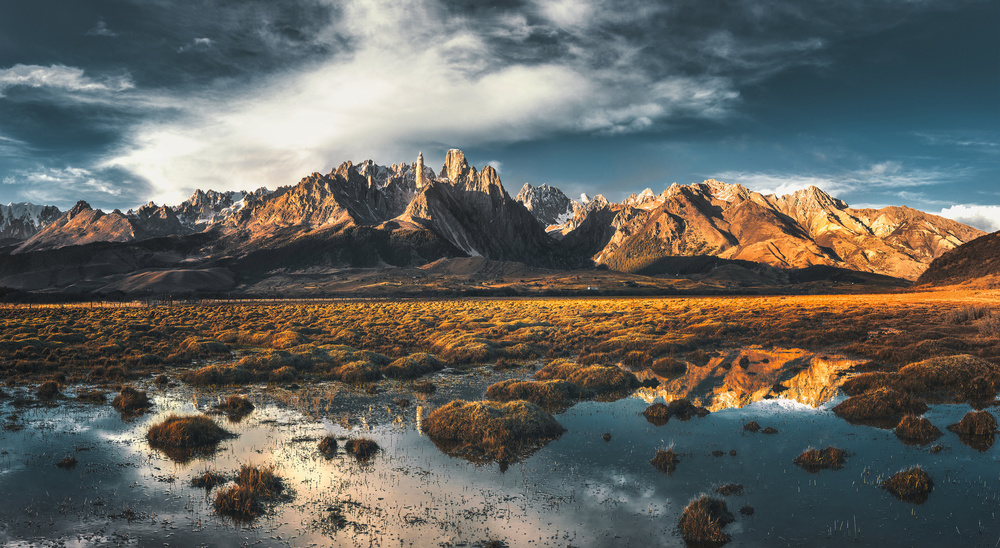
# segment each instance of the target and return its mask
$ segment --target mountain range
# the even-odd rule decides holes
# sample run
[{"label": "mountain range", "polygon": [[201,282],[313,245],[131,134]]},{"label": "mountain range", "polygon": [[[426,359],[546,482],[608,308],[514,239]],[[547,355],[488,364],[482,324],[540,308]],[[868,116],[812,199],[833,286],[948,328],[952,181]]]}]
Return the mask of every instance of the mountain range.
[{"label": "mountain range", "polygon": [[985,234],[973,227],[906,207],[855,209],[813,186],[781,197],[751,191],[740,185],[711,180],[689,185],[674,184],[657,195],[650,189],[614,204],[600,195],[573,200],[552,186],[525,184],[514,198],[507,193],[495,168],[470,166],[461,150],[451,149],[438,173],[424,165],[422,154],[416,162],[380,166],[369,160],[356,165],[347,161],[328,174],[315,173],[275,191],[199,191],[177,206],[147,204],[135,210],[102,212],[81,201],[64,213],[51,206],[12,204],[0,210],[0,286],[25,291],[60,292],[190,290],[223,291],[258,283],[269,276],[299,272],[334,273],[348,269],[416,268],[433,263],[469,257],[555,271],[606,269],[612,272],[649,276],[682,276],[692,263],[678,258],[711,256],[710,269],[726,264],[786,271],[824,266],[915,281],[942,254]]}]

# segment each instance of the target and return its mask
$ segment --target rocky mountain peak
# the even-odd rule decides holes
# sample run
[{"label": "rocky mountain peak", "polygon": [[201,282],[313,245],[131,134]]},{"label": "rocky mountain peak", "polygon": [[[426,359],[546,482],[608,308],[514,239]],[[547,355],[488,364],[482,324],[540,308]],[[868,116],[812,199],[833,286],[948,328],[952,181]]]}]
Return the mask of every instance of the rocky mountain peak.
[{"label": "rocky mountain peak", "polygon": [[428,179],[425,173],[425,169],[426,169],[422,152],[418,152],[417,162],[415,168],[415,186],[418,191],[428,185]]},{"label": "rocky mountain peak", "polygon": [[462,151],[458,149],[450,149],[447,153],[444,165],[440,173],[439,177],[445,178],[449,179],[452,183],[456,183],[465,176],[470,175],[470,172],[475,175],[475,168],[470,167]]},{"label": "rocky mountain peak", "polygon": [[86,211],[90,211],[93,209],[87,201],[80,200],[68,211],[66,215],[68,220],[74,218],[79,214]]},{"label": "rocky mountain peak", "polygon": [[560,190],[543,183],[536,187],[526,182],[514,199],[519,202],[544,226],[561,225],[572,219],[575,211],[582,206],[569,198]]}]

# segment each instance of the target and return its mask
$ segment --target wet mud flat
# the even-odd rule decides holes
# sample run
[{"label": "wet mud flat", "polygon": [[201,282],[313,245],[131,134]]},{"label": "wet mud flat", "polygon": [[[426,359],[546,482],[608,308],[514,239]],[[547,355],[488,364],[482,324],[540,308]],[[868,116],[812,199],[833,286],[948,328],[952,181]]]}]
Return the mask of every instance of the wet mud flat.
[{"label": "wet mud flat", "polygon": [[[3,423],[0,439],[0,541],[7,545],[333,545],[476,546],[558,546],[685,545],[677,525],[687,504],[704,494],[725,502],[734,520],[723,528],[732,545],[995,545],[1000,538],[1000,525],[994,517],[1000,494],[996,447],[966,444],[957,432],[946,431],[933,444],[904,445],[891,429],[847,423],[831,411],[846,398],[828,387],[838,356],[750,348],[716,357],[689,379],[661,377],[659,388],[641,388],[605,401],[583,400],[553,414],[566,432],[519,460],[502,465],[449,455],[428,437],[422,425],[430,411],[456,399],[483,400],[487,387],[503,379],[532,379],[532,366],[496,371],[488,366],[445,371],[424,376],[438,387],[432,394],[415,393],[411,382],[382,380],[375,391],[334,382],[313,383],[297,388],[263,384],[205,389],[142,380],[133,384],[148,393],[153,405],[145,414],[125,417],[110,405],[82,403],[71,397],[88,386],[71,387],[49,404],[34,403],[34,386],[8,387],[0,406]],[[208,415],[232,435],[210,450],[177,456],[149,446],[146,430],[172,413],[186,415],[207,411],[231,394],[244,394],[255,409],[241,418]],[[215,512],[214,497],[245,464],[273,466],[287,493],[249,521],[232,520]],[[934,479],[933,492],[921,503],[899,499],[880,485],[894,473],[918,465]],[[672,417],[658,426],[642,415],[650,403],[669,403],[682,396],[713,411],[705,416]],[[839,469],[806,470],[793,462],[804,450],[832,446],[848,453]],[[941,427],[959,422],[970,408],[967,404],[932,404],[923,416]],[[766,392],[720,366],[750,356],[744,373],[757,371]],[[368,438],[380,447],[372,456],[360,459],[344,450],[347,441]],[[208,489],[190,483],[208,470],[225,475],[228,482]],[[659,451],[672,450],[677,462],[669,474],[649,463]],[[340,446],[333,456],[320,451],[317,444],[331,434]],[[782,378],[776,394],[768,370]],[[73,465],[56,466],[71,457]]]}]

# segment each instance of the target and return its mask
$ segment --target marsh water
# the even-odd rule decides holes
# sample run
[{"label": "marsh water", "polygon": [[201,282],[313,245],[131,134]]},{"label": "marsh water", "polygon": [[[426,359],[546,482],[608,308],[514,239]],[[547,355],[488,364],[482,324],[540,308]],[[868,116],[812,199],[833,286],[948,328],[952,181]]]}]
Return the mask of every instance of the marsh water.
[{"label": "marsh water", "polygon": [[[0,401],[0,414],[10,427],[0,433],[0,541],[6,545],[337,546],[476,546],[497,539],[509,546],[683,546],[676,524],[688,501],[725,483],[743,484],[743,494],[724,497],[737,520],[724,529],[732,536],[731,546],[820,545],[995,546],[1000,540],[1000,470],[996,446],[982,451],[966,446],[950,431],[929,447],[904,446],[890,430],[848,424],[829,410],[840,400],[834,379],[846,366],[838,358],[785,351],[760,354],[753,361],[783,377],[782,398],[758,388],[773,382],[764,372],[729,381],[722,377],[663,379],[661,385],[611,402],[581,401],[555,417],[568,431],[524,460],[501,469],[497,464],[479,465],[444,454],[420,429],[426,411],[457,398],[482,400],[486,385],[510,377],[530,378],[531,369],[497,372],[485,367],[438,373],[430,378],[440,387],[432,396],[415,394],[410,383],[383,380],[376,395],[333,382],[289,389],[261,385],[221,391],[197,390],[177,383],[163,389],[144,384],[155,404],[151,412],[128,420],[106,404],[85,404],[68,396],[48,406],[13,407],[16,395],[30,399],[28,387],[7,390],[11,398]],[[144,438],[147,427],[167,415],[208,409],[219,397],[235,393],[246,394],[258,408],[237,423],[219,416],[216,421],[236,435],[211,452],[179,463],[150,447]],[[236,524],[213,513],[211,494],[190,485],[191,478],[209,469],[231,474],[243,463],[273,464],[292,494],[251,524]],[[879,480],[912,465],[921,465],[934,479],[934,490],[924,504],[904,503],[878,486]],[[679,394],[700,399],[714,411],[706,417],[654,426],[641,415],[648,402],[669,400]],[[374,438],[383,450],[363,463],[342,452],[327,460],[316,450],[318,439],[325,435]],[[809,473],[791,462],[806,448],[840,446],[850,454],[842,469]],[[925,416],[941,428],[960,420],[968,405],[935,405]],[[665,474],[648,463],[658,450],[671,446],[681,459],[674,474]],[[771,435],[743,431],[750,419],[779,431]],[[54,464],[72,454],[77,466],[65,469]],[[739,513],[744,506],[754,507],[752,516]]]}]

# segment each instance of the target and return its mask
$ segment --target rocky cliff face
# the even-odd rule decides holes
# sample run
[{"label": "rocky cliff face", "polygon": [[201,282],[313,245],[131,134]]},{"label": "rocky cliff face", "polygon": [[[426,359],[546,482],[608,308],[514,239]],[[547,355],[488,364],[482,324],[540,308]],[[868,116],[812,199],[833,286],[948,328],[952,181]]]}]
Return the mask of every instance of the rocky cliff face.
[{"label": "rocky cliff face", "polygon": [[136,228],[123,213],[117,210],[108,214],[95,210],[86,201],[79,201],[74,207],[19,246],[13,253],[22,253],[99,242],[127,242],[136,240]]},{"label": "rocky cliff face", "polygon": [[55,207],[22,202],[0,205],[0,242],[21,241],[26,240],[34,235],[60,216],[61,212]]},{"label": "rocky cliff face", "polygon": [[569,198],[559,189],[543,184],[537,187],[525,183],[514,199],[521,204],[545,227],[550,227],[556,225],[563,225],[572,219],[576,211],[582,207],[579,203]]},{"label": "rocky cliff face", "polygon": [[542,226],[522,204],[510,198],[493,167],[487,166],[480,172],[468,163],[460,150],[453,149],[448,152],[445,163],[436,179],[428,183],[413,200],[397,221],[431,230],[470,256],[480,256],[500,260],[515,260],[535,264],[539,263],[552,264],[562,261],[554,241],[547,237]]},{"label": "rocky cliff face", "polygon": [[[877,210],[853,209],[814,186],[785,196],[762,195],[740,186],[708,180],[694,185],[673,185],[658,196],[648,192],[631,196],[621,204],[610,204],[606,210],[615,212],[596,216],[588,224],[586,215],[576,223],[577,227],[565,235],[563,240],[594,251],[593,260],[617,270],[633,272],[642,270],[663,257],[711,255],[726,259],[753,261],[783,268],[802,268],[814,265],[827,265],[915,280],[935,257],[981,234],[978,230],[944,218],[907,208],[890,207]],[[604,225],[601,229],[591,225],[598,222]],[[587,235],[573,233],[582,228]]]}]

